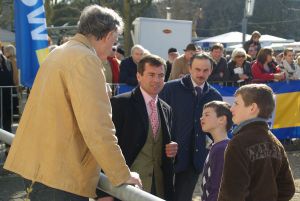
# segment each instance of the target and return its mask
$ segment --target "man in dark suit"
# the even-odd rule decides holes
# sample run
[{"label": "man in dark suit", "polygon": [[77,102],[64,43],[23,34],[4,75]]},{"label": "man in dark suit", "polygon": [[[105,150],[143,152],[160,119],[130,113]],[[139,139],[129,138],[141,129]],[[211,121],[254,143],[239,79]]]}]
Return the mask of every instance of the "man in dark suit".
[{"label": "man in dark suit", "polygon": [[116,128],[116,134],[118,138],[118,142],[122,150],[123,154],[130,169],[138,172],[142,181],[144,190],[157,196],[167,200],[173,200],[173,159],[177,152],[177,143],[172,142],[170,131],[171,125],[171,108],[165,102],[158,98],[158,94],[162,89],[164,85],[164,61],[159,56],[149,55],[141,59],[138,65],[137,71],[137,78],[139,82],[139,86],[135,88],[132,92],[125,93],[111,98],[112,110],[113,117],[112,118]]}]

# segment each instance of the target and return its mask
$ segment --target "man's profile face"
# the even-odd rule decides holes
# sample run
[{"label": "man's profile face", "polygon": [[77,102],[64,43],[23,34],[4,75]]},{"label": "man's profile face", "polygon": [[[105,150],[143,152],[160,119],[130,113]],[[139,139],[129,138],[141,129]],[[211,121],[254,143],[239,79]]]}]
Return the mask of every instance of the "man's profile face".
[{"label": "man's profile face", "polygon": [[[103,38],[100,40],[104,43],[102,43],[105,47],[106,52],[102,52],[106,55],[102,55],[105,59],[108,55],[109,57],[112,53],[112,48],[114,44],[118,41],[118,38],[119,34],[117,30],[114,30],[110,32]],[[99,54],[98,56],[100,57]],[[99,42],[98,44],[100,44]]]},{"label": "man's profile face", "polygon": [[146,62],[145,67],[143,74],[137,73],[137,78],[142,89],[146,91],[150,96],[155,97],[162,89],[164,85],[164,78],[165,76],[164,67],[163,65],[159,66],[155,66],[151,65],[148,63],[147,64]]},{"label": "man's profile face", "polygon": [[198,85],[202,85],[207,80],[211,73],[212,72],[212,68],[211,63],[209,59],[201,59],[195,58],[192,63],[189,69],[191,76],[191,77],[196,84]]}]

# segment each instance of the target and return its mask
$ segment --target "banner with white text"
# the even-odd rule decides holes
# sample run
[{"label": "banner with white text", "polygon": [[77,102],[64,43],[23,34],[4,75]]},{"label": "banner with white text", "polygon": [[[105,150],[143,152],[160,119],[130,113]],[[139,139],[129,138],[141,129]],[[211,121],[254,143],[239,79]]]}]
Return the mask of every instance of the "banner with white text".
[{"label": "banner with white text", "polygon": [[15,26],[16,45],[17,55],[17,60],[18,66],[21,71],[21,84],[27,87],[32,87],[32,85],[39,67],[49,53],[48,46],[48,37],[46,25],[46,20],[44,7],[43,0],[14,0]]}]

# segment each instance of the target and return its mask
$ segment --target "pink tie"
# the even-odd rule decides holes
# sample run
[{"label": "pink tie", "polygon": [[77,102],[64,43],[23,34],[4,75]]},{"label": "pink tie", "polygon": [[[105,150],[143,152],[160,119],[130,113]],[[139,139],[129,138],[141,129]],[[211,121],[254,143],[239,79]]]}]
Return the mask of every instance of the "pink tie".
[{"label": "pink tie", "polygon": [[150,110],[151,108],[150,114],[150,118],[153,134],[154,139],[156,138],[159,126],[159,122],[158,117],[157,107],[155,103],[155,99],[153,99],[149,102]]}]

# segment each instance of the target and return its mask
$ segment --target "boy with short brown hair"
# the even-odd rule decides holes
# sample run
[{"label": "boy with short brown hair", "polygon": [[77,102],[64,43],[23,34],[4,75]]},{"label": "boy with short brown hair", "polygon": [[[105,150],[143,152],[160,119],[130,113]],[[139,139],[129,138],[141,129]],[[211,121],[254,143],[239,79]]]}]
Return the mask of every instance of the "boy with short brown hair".
[{"label": "boy with short brown hair", "polygon": [[219,188],[222,175],[223,166],[224,160],[224,152],[229,140],[227,133],[232,126],[232,115],[230,111],[230,106],[228,103],[221,101],[212,101],[204,105],[201,120],[201,126],[203,131],[210,133],[213,138],[213,143],[211,147],[204,165],[201,189],[202,189],[202,195],[201,197],[202,201],[216,201],[218,197]]},{"label": "boy with short brown hair", "polygon": [[293,178],[286,153],[283,147],[277,138],[270,131],[266,120],[270,118],[275,106],[274,95],[271,88],[264,84],[251,84],[242,86],[236,91],[234,104],[231,109],[233,116],[233,122],[238,125],[233,132],[233,138],[228,144],[225,154],[225,158],[224,167],[218,201],[261,201],[265,200],[272,201],[286,201],[291,199],[295,192],[295,187]]}]

